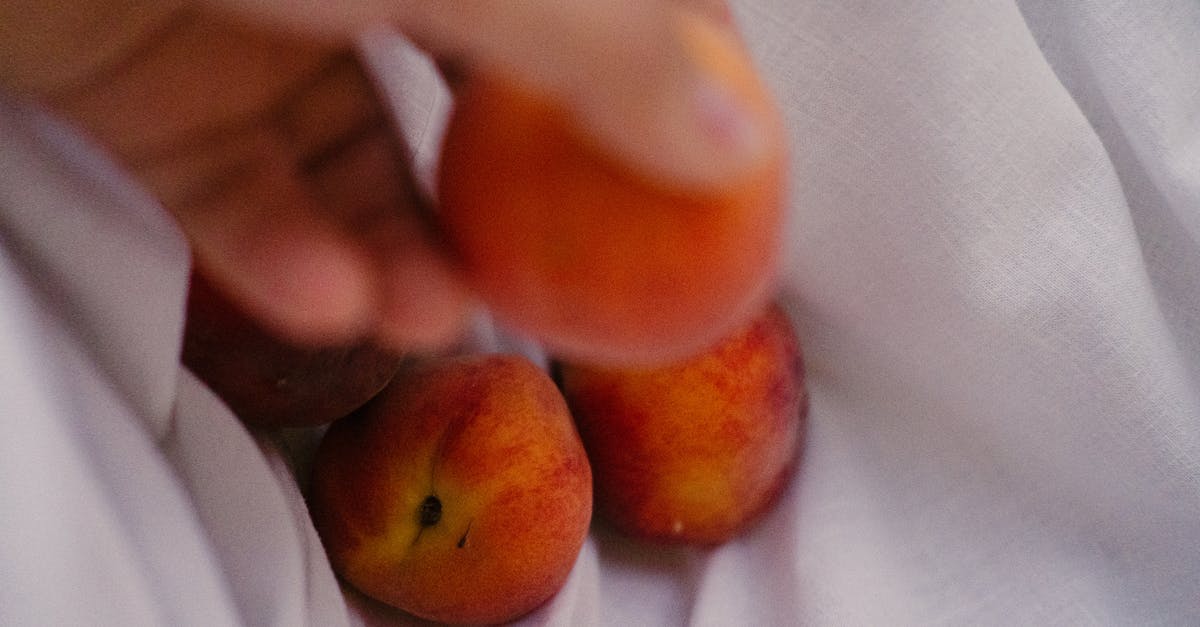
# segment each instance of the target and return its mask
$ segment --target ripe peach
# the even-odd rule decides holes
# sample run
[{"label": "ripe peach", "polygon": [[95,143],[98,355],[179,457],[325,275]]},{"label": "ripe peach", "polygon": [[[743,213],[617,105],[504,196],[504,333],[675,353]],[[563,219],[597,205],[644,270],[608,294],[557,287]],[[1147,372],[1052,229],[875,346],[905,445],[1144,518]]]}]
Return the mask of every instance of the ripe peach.
[{"label": "ripe peach", "polygon": [[454,623],[494,623],[514,619],[543,603],[562,586],[584,543],[592,513],[591,470],[562,396],[548,376],[525,358],[505,356],[475,356],[433,359],[405,368],[380,395],[360,411],[332,425],[319,446],[314,463],[310,501],[314,521],[336,572],[366,595],[426,619]]},{"label": "ripe peach", "polygon": [[461,260],[469,283],[501,321],[540,340],[553,353],[588,362],[645,363],[677,358],[706,346],[749,318],[766,302],[778,259],[785,175],[785,146],[777,112],[737,38],[718,25],[695,18],[686,33],[696,56],[743,101],[769,133],[762,161],[724,184],[705,189],[687,189],[648,178],[622,164],[584,137],[569,114],[553,102],[498,76],[479,75],[463,77],[445,138],[438,174],[440,218],[450,243]]},{"label": "ripe peach", "polygon": [[353,411],[382,389],[399,367],[402,357],[367,341],[335,346],[313,347],[296,345],[273,336],[218,292],[198,273],[193,272],[189,291],[182,357],[183,363],[211,388],[247,424],[266,427],[299,427],[328,423]]},{"label": "ripe peach", "polygon": [[597,513],[619,530],[643,539],[708,545],[722,543],[739,533],[774,502],[791,474],[800,449],[806,399],[800,350],[788,318],[774,305],[748,325],[701,354],[667,366],[648,368],[602,368],[571,364],[558,364],[559,381],[575,418],[593,467]]}]

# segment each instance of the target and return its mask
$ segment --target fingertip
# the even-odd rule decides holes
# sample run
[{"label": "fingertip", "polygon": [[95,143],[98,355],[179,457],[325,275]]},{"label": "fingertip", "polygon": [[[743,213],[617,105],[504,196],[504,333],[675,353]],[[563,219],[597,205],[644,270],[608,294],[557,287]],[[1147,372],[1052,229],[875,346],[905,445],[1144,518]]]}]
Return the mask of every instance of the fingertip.
[{"label": "fingertip", "polygon": [[[193,202],[178,202],[172,209],[191,242],[196,264],[229,299],[280,338],[307,345],[329,345],[356,339],[367,333],[377,311],[372,259],[355,240],[322,215],[321,206],[314,201],[310,189],[287,168],[270,166],[235,174],[212,185],[213,191],[199,196]],[[264,152],[264,159],[277,159],[278,152]]]},{"label": "fingertip", "polygon": [[376,332],[380,342],[389,347],[403,351],[423,351],[441,349],[461,339],[467,326],[471,298],[467,289],[447,260],[431,249],[410,251],[387,270],[384,288],[385,298]]},{"label": "fingertip", "polygon": [[620,87],[599,85],[587,88],[580,100],[581,121],[620,158],[663,183],[691,188],[719,187],[777,159],[781,153],[782,135],[775,104],[731,25],[695,11],[680,9],[669,17],[685,62],[673,69],[669,79],[661,81],[657,91],[639,94],[628,109],[612,106],[614,91]]},{"label": "fingertip", "polygon": [[438,57],[453,59],[468,71],[496,75],[561,103],[573,114],[582,136],[613,158],[659,182],[691,188],[721,186],[776,158],[781,137],[774,104],[737,33],[724,3],[719,0],[696,0],[686,3],[647,3],[641,0],[589,0],[553,4],[486,2],[461,11],[434,2],[407,23],[407,31]]},{"label": "fingertip", "polygon": [[376,315],[368,261],[351,246],[328,233],[283,228],[258,241],[253,248],[198,251],[198,260],[231,297],[253,317],[274,333],[288,340],[305,345],[330,345],[354,339],[365,334]]}]

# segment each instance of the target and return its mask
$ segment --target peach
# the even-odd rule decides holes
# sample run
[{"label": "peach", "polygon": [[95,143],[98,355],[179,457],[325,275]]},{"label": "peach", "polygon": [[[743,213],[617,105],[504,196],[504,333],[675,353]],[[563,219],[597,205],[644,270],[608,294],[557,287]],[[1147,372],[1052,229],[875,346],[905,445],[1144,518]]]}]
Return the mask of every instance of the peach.
[{"label": "peach", "polygon": [[517,618],[545,602],[563,585],[584,543],[592,511],[590,467],[560,392],[546,374],[526,359],[507,355],[434,358],[405,368],[376,399],[354,414],[333,424],[320,444],[313,467],[310,503],[314,521],[336,572],[365,595],[423,618],[448,623],[497,623]]},{"label": "peach", "polygon": [[542,342],[553,353],[588,362],[643,364],[677,358],[712,343],[752,316],[767,301],[778,261],[785,176],[785,148],[778,113],[737,38],[721,26],[694,17],[685,32],[697,59],[746,104],[769,133],[762,160],[718,186],[689,189],[652,179],[623,165],[584,136],[571,116],[556,103],[502,77],[483,74],[463,77],[446,133],[438,171],[439,219],[472,287],[502,322]]},{"label": "peach", "polygon": [[642,539],[704,545],[720,544],[739,534],[774,503],[792,473],[801,447],[806,395],[800,349],[788,318],[774,305],[749,324],[702,353],[680,362],[652,368],[608,368],[565,363],[558,364],[558,376],[593,466],[597,514],[620,531]]},{"label": "peach", "polygon": [[328,423],[353,411],[382,389],[399,367],[403,357],[367,341],[331,346],[301,346],[276,337],[244,313],[207,282],[200,273],[193,272],[189,291],[182,357],[183,363],[211,388],[247,424],[265,427],[299,427]]}]

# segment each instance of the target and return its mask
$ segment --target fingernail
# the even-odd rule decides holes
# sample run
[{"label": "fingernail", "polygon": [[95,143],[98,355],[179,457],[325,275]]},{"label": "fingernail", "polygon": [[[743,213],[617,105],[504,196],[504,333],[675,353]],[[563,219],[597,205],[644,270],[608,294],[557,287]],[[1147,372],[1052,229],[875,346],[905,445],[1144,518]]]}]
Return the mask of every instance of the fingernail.
[{"label": "fingernail", "polygon": [[679,16],[677,27],[687,56],[695,69],[696,74],[692,81],[690,99],[692,122],[699,150],[693,157],[707,158],[714,178],[731,177],[764,162],[771,150],[775,129],[770,126],[773,114],[769,95],[759,81],[754,67],[745,49],[727,26],[695,13],[684,11]]},{"label": "fingernail", "polygon": [[765,129],[755,118],[752,111],[737,98],[732,90],[710,78],[704,77],[698,79],[693,98],[693,107],[696,121],[703,138],[725,157],[726,161],[734,164],[755,162],[765,156],[768,140]]}]

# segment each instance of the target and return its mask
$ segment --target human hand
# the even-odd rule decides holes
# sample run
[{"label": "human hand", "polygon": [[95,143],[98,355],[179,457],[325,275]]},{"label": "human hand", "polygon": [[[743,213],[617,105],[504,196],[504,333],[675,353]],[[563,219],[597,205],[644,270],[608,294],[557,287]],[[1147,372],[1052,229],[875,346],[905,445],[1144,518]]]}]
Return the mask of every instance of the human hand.
[{"label": "human hand", "polygon": [[[469,298],[424,216],[423,199],[415,190],[407,156],[389,124],[387,112],[354,51],[354,35],[366,27],[394,26],[437,58],[450,60],[467,72],[483,69],[507,74],[565,102],[601,144],[636,167],[685,185],[704,185],[735,174],[765,144],[734,99],[703,77],[680,43],[674,22],[679,3],[615,0],[439,2],[432,0],[325,3],[312,0],[215,0],[200,3],[97,0],[70,3],[18,0],[0,5],[0,78],[10,88],[34,96],[86,131],[142,182],[176,218],[190,241],[199,267],[241,306],[281,335],[297,341],[325,344],[369,335],[397,348],[437,345],[457,333]],[[705,10],[723,12],[716,3],[693,2]]]}]

